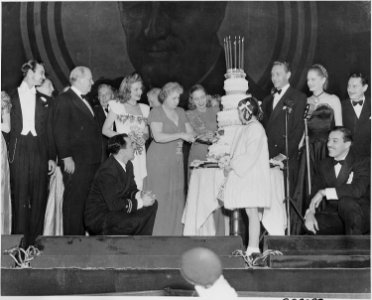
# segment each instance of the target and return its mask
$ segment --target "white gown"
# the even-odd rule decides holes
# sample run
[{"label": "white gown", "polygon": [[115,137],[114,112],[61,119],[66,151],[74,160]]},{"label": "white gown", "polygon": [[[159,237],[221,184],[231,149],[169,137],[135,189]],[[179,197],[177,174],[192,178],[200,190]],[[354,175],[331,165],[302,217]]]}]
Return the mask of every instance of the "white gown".
[{"label": "white gown", "polygon": [[[109,101],[109,110],[116,114],[115,124],[117,133],[129,133],[134,128],[138,128],[143,131],[144,131],[147,125],[147,119],[150,111],[150,107],[145,104],[139,104],[142,114],[143,115],[134,115],[127,113],[124,104],[117,101]],[[132,162],[133,164],[135,181],[138,189],[142,191],[143,185],[143,179],[147,176],[146,157],[146,152],[144,147],[141,154],[136,154]]]},{"label": "white gown", "polygon": [[232,168],[225,182],[224,195],[224,205],[226,209],[249,208],[255,207],[262,208],[270,207],[271,203],[271,191],[270,174],[269,157],[266,134],[264,129],[258,121],[253,121],[239,129],[236,134],[232,144],[232,152],[230,164]]}]

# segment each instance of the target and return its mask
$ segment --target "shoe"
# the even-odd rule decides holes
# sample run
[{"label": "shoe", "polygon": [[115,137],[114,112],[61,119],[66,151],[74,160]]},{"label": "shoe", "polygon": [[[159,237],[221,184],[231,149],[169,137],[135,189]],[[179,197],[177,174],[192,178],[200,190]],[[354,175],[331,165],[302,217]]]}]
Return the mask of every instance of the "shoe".
[{"label": "shoe", "polygon": [[249,256],[250,261],[252,262],[252,266],[257,267],[266,267],[268,266],[266,260],[267,257],[264,257],[261,253],[255,252],[250,255]]}]

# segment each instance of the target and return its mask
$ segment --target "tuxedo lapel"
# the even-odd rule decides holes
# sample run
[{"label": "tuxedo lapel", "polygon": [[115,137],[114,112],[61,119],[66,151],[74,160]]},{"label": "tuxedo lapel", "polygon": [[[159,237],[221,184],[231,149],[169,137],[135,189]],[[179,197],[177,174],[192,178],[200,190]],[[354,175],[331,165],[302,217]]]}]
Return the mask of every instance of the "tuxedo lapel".
[{"label": "tuxedo lapel", "polygon": [[355,123],[358,119],[350,99],[345,100],[347,101],[346,106],[346,116],[351,119],[352,119],[352,124],[356,124]]},{"label": "tuxedo lapel", "polygon": [[11,102],[12,102],[11,114],[13,118],[18,119],[21,123],[22,127],[23,126],[22,124],[23,120],[22,115],[22,111],[20,103],[20,99],[19,94],[17,89],[15,93],[14,92],[14,97],[13,97]]},{"label": "tuxedo lapel", "polygon": [[331,158],[327,158],[322,166],[323,168],[324,178],[327,187],[328,186],[335,186],[337,181],[337,180],[334,168],[333,159]]},{"label": "tuxedo lapel", "polygon": [[336,181],[336,187],[346,183],[348,179],[351,172],[351,171],[353,160],[352,154],[351,153],[346,156],[345,161],[341,168]]},{"label": "tuxedo lapel", "polygon": [[70,92],[72,96],[71,98],[74,105],[81,111],[88,116],[90,117],[88,118],[94,119],[94,117],[89,109],[86,105],[75,92],[70,89],[69,92]]},{"label": "tuxedo lapel", "polygon": [[[283,111],[284,101],[290,97],[291,89],[291,87],[289,87],[279,101],[272,112],[269,119],[269,126],[270,128],[271,124],[276,124],[275,119],[279,116],[280,116]],[[272,100],[270,106],[271,104],[270,108],[272,109],[273,101],[274,100]],[[272,99],[275,98],[272,95]]]},{"label": "tuxedo lapel", "polygon": [[[38,127],[36,124],[40,122],[42,118],[40,117],[42,116],[43,104],[41,98],[39,94],[36,94],[35,102],[35,127]],[[47,106],[47,103],[46,104]]]},{"label": "tuxedo lapel", "polygon": [[367,99],[366,97],[361,113],[359,120],[362,121],[368,120],[370,118],[371,114],[371,106],[370,99]]}]

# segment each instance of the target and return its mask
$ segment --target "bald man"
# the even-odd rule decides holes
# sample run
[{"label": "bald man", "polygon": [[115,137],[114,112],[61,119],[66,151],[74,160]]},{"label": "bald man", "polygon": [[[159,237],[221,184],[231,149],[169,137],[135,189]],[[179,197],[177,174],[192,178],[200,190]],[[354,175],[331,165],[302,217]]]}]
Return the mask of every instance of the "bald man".
[{"label": "bald man", "polygon": [[93,84],[92,74],[89,68],[80,66],[72,70],[69,78],[71,86],[68,90],[59,95],[56,101],[56,106],[54,118],[54,132],[56,145],[59,161],[63,174],[63,178],[65,189],[63,197],[63,227],[64,235],[85,235],[85,228],[83,222],[83,217],[86,199],[88,195],[91,183],[96,171],[99,166],[101,158],[101,130],[99,124],[92,108],[85,98],[86,94],[89,93]]}]

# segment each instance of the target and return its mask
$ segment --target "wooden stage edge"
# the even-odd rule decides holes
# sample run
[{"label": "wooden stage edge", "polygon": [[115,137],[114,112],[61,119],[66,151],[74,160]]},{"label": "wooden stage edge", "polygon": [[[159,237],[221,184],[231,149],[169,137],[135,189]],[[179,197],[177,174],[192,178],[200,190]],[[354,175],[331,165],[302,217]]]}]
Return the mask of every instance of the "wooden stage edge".
[{"label": "wooden stage edge", "polygon": [[264,249],[278,250],[283,252],[283,256],[269,256],[269,267],[244,269],[244,259],[231,255],[234,250],[243,249],[241,237],[159,237],[107,236],[83,237],[79,236],[49,237],[44,236],[37,239],[37,244],[42,253],[31,262],[31,268],[18,269],[14,267],[14,262],[3,252],[19,244],[21,236],[2,236],[1,291],[2,296],[103,295],[146,295],[187,296],[192,295],[193,287],[182,278],[180,271],[181,254],[194,247],[206,247],[216,252],[222,262],[224,276],[241,296],[252,297],[337,298],[368,299],[371,295],[370,236],[327,236],[319,237],[315,236],[265,237]]},{"label": "wooden stage edge", "polygon": [[[64,268],[42,269],[13,269],[1,268],[1,285],[2,295],[34,295],[70,295],[116,293],[171,289],[190,290],[194,288],[182,278],[179,270],[175,269],[110,269],[98,268],[92,269]],[[361,294],[370,293],[370,268],[346,269],[283,269],[261,268],[259,269],[227,269],[223,271],[224,276],[237,291],[248,292],[270,292],[283,294],[288,293],[316,293]]]}]

